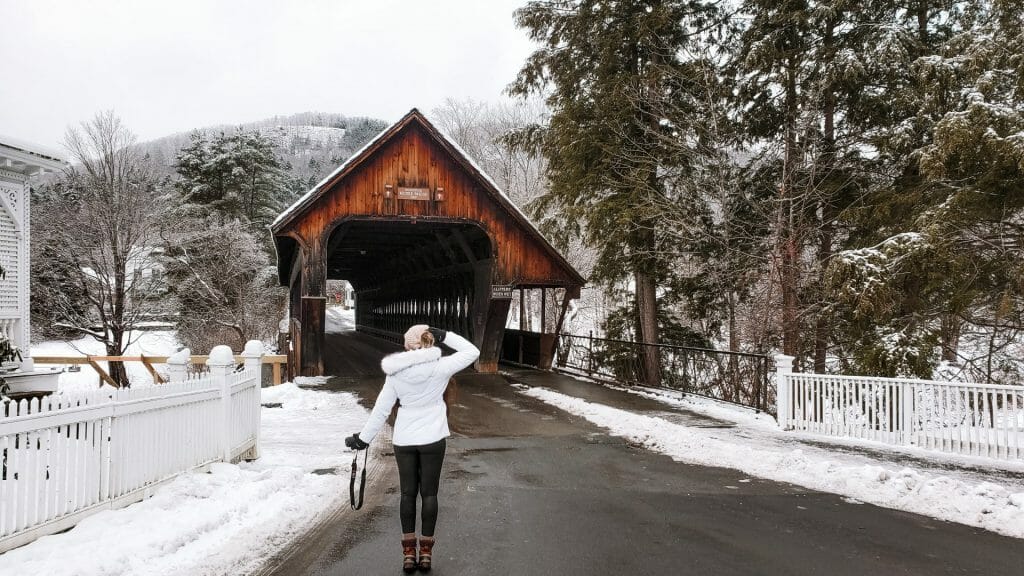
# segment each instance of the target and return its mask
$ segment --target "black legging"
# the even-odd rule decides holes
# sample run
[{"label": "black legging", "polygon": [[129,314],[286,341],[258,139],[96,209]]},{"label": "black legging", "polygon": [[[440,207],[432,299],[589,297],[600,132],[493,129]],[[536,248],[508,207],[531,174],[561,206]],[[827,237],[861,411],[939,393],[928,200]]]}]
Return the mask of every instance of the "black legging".
[{"label": "black legging", "polygon": [[421,535],[427,537],[433,537],[438,513],[438,501],[437,497],[441,471],[446,447],[445,438],[432,444],[413,446],[393,446],[399,472],[401,491],[400,515],[403,533],[415,533],[416,500],[418,493],[422,500],[422,516]]}]

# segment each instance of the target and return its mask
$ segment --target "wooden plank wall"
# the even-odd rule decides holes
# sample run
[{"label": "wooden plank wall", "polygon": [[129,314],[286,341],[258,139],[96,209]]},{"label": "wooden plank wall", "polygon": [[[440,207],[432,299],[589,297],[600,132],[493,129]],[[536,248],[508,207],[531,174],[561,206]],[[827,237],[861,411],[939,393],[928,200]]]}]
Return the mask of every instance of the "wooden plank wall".
[{"label": "wooden plank wall", "polygon": [[[494,270],[493,284],[568,286],[579,283],[537,238],[520,224],[508,209],[498,203],[442,148],[417,124],[411,123],[325,194],[305,213],[289,224],[286,230],[296,234],[313,250],[322,251],[331,230],[345,217],[418,217],[473,221],[482,226],[496,245],[497,264]],[[426,201],[399,200],[395,197],[399,187],[429,188],[434,198],[442,188],[443,200]],[[392,187],[391,199],[385,196],[386,184]],[[304,295],[312,295],[307,289]]]}]

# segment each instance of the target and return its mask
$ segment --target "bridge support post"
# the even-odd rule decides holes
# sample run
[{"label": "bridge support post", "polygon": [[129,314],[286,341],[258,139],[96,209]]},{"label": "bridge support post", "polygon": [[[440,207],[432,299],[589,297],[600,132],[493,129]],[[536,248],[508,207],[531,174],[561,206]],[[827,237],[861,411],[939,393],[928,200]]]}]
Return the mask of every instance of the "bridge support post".
[{"label": "bridge support post", "polygon": [[326,296],[302,296],[301,301],[300,319],[301,329],[301,344],[299,350],[300,359],[299,374],[303,376],[320,376],[324,374],[323,353],[325,342],[325,326]]},{"label": "bridge support post", "polygon": [[476,366],[477,371],[483,373],[496,373],[511,300],[507,299],[495,300],[491,299],[487,308],[485,324],[480,345],[481,354]]}]

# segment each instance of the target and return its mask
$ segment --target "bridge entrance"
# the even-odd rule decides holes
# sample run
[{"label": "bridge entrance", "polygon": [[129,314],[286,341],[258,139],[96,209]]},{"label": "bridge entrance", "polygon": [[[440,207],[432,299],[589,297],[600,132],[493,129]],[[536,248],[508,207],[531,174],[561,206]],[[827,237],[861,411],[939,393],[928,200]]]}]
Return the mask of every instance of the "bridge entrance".
[{"label": "bridge entrance", "polygon": [[[553,288],[561,298],[555,311],[559,325],[570,300],[578,297],[584,280],[480,169],[454,144],[415,109],[370,142],[279,216],[272,226],[278,258],[280,283],[289,287],[289,365],[292,375],[323,375],[326,280],[341,279],[350,281],[356,296],[356,327],[359,331],[397,341],[408,326],[421,322],[458,332],[470,338],[481,350],[477,371],[496,371],[511,301],[518,290]],[[554,338],[541,339],[542,357],[552,357]]]}]

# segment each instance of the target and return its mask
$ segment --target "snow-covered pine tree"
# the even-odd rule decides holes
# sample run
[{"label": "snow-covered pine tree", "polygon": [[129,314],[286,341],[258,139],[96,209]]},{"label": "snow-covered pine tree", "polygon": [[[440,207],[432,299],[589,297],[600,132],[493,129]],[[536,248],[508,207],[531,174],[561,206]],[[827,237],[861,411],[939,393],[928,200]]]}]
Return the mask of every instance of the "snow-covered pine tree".
[{"label": "snow-covered pine tree", "polygon": [[[828,271],[845,316],[844,327],[856,369],[874,373],[932,375],[936,343],[944,361],[983,361],[971,377],[992,380],[999,379],[993,358],[1022,328],[1021,244],[1024,213],[1024,183],[1021,160],[1024,149],[1024,93],[1021,88],[1024,6],[999,0],[921,1],[908,5],[897,1],[880,3],[887,10],[883,17],[892,23],[874,45],[870,74],[876,81],[875,99],[883,113],[877,116],[866,140],[877,152],[878,172],[889,177],[878,181],[852,218],[849,247]],[[961,336],[968,327],[987,337],[987,352],[959,354]]]},{"label": "snow-covered pine tree", "polygon": [[212,210],[223,217],[223,221],[242,220],[262,231],[290,199],[296,186],[288,174],[289,167],[279,158],[272,141],[258,130],[240,130],[231,134],[221,133],[210,138],[199,132],[193,133],[190,143],[181,149],[177,157],[177,178],[175,185],[181,195],[183,204],[194,215],[195,209]]}]

